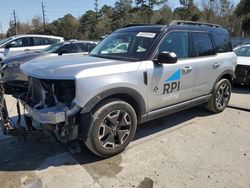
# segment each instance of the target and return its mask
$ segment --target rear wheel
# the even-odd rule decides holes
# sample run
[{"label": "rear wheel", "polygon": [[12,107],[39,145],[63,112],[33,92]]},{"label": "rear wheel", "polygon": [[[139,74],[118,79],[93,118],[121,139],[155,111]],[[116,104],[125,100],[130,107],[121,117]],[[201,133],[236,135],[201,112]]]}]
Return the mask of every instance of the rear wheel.
[{"label": "rear wheel", "polygon": [[232,88],[230,81],[227,79],[221,79],[216,85],[212,96],[210,100],[207,105],[207,109],[215,113],[217,113],[221,112],[225,109],[229,102],[231,96]]},{"label": "rear wheel", "polygon": [[88,126],[84,125],[83,131],[86,134],[85,139],[85,145],[94,153],[99,156],[104,157],[110,157],[115,155],[123,151],[127,146],[133,138],[136,130],[137,124],[137,119],[136,114],[133,108],[127,103],[121,100],[117,99],[112,99],[101,103],[96,109],[91,112],[92,116],[93,117],[89,118]]}]

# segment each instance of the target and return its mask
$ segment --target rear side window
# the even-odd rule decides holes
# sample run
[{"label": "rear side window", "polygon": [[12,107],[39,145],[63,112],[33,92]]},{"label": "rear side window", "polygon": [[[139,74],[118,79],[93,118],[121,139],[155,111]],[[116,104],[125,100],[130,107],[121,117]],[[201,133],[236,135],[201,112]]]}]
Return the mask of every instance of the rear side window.
[{"label": "rear side window", "polygon": [[192,32],[193,44],[193,55],[194,57],[203,56],[213,55],[215,50],[212,42],[210,37],[208,33],[198,32],[194,32],[193,34]]},{"label": "rear side window", "polygon": [[53,39],[41,37],[35,37],[33,38],[34,46],[47,45],[53,44],[59,41],[58,39]]},{"label": "rear side window", "polygon": [[82,43],[78,43],[80,44],[77,44],[79,49],[79,52],[88,52],[87,44]]},{"label": "rear side window", "polygon": [[231,52],[232,50],[232,46],[230,38],[228,33],[224,32],[219,32],[221,33],[216,32],[212,32],[212,35],[214,39],[217,49],[218,47],[218,52],[222,53],[225,52]]}]

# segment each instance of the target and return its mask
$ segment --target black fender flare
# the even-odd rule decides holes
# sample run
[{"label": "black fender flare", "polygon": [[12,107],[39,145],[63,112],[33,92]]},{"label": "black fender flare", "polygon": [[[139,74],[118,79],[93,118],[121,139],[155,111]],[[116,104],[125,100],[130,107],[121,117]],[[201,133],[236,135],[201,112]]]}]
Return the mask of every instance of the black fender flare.
[{"label": "black fender flare", "polygon": [[[146,103],[141,94],[135,90],[130,88],[122,87],[118,88],[115,88],[107,90],[96,95],[88,101],[84,107],[82,108],[81,113],[82,114],[90,112],[99,102],[110,97],[114,96],[118,96],[119,99],[119,95],[124,96],[124,95],[128,96],[134,100],[132,101],[136,101],[138,107],[139,113],[138,115],[141,116],[146,113]],[[139,116],[138,118],[140,118]]]},{"label": "black fender flare", "polygon": [[[234,71],[232,70],[227,70],[223,72],[222,72],[218,78],[217,78],[215,82],[211,93],[213,93],[215,88],[215,85],[220,81],[222,77],[226,75],[230,75],[233,80],[236,76]],[[232,83],[232,80],[229,81]]]}]

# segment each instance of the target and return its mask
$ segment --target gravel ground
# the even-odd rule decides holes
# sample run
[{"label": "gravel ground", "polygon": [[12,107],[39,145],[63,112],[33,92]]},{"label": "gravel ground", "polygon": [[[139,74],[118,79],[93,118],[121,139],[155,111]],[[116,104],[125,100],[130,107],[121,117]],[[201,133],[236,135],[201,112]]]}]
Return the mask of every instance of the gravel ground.
[{"label": "gravel ground", "polygon": [[[139,126],[135,139],[123,153],[114,157],[107,159],[103,159],[95,156],[84,147],[80,154],[73,154],[69,153],[66,147],[57,142],[49,134],[39,138],[29,138],[26,142],[12,137],[7,137],[0,134],[0,188],[18,187],[31,188],[50,187],[54,188],[83,187],[137,187],[139,188],[164,187],[243,187],[250,188],[250,112],[246,110],[250,104],[250,88],[236,88],[229,105],[240,109],[227,108],[223,113],[214,115],[208,112],[201,107],[192,108]],[[12,97],[8,97],[7,102],[12,117],[16,115],[15,108]]]}]

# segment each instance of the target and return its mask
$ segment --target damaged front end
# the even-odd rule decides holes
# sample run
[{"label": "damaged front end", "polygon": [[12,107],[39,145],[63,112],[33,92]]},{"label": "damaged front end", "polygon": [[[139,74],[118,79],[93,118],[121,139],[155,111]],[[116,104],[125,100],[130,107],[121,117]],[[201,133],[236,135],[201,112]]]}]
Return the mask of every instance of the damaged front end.
[{"label": "damaged front end", "polygon": [[39,131],[48,130],[52,131],[59,140],[64,143],[68,141],[78,139],[78,134],[79,114],[81,107],[74,103],[75,93],[75,80],[56,80],[38,79],[29,77],[29,82],[28,91],[24,94],[22,94],[19,98],[26,112],[25,119],[28,129],[33,130]]}]

